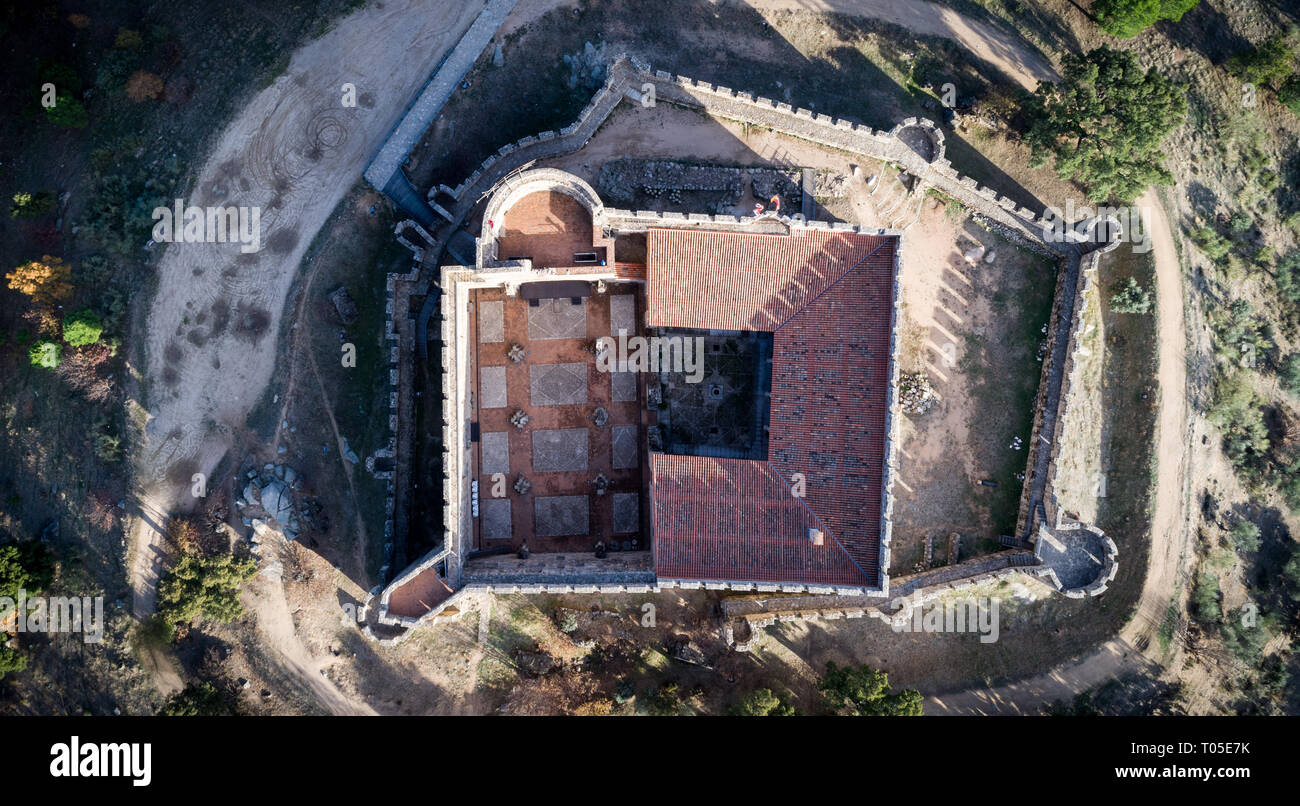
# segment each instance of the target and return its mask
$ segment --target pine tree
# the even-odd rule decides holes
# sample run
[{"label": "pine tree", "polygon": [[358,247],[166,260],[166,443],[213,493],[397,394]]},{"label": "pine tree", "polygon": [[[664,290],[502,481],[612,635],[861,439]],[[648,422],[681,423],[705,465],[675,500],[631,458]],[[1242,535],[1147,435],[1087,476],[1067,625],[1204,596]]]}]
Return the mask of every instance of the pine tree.
[{"label": "pine tree", "polygon": [[1081,55],[1067,55],[1062,68],[1063,80],[1058,84],[1043,82],[1032,98],[1028,110],[1031,122],[1025,138],[1038,166],[1053,158],[1059,176],[1080,182],[1094,202],[1129,202],[1151,184],[1170,184],[1173,178],[1161,162],[1163,140],[1184,120],[1187,105],[1182,89],[1154,70],[1144,70],[1133,53],[1102,47]]}]

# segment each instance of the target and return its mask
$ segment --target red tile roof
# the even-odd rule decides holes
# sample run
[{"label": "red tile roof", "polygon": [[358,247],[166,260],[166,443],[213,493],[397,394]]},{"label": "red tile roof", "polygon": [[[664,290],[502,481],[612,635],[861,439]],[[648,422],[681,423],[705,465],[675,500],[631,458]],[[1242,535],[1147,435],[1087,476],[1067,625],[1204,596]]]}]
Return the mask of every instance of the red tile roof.
[{"label": "red tile roof", "polygon": [[[668,579],[775,582],[872,587],[879,585],[896,237],[820,232],[782,236],[652,230],[649,237],[648,325],[657,326],[774,331],[768,456],[766,461],[654,454],[651,459],[653,542],[658,577]],[[826,533],[822,546],[814,546],[807,535],[810,526]],[[801,473],[806,497],[793,497]]]},{"label": "red tile roof", "polygon": [[885,236],[816,231],[790,235],[778,235],[655,229],[648,234],[647,254],[649,298],[646,323],[650,326],[771,332],[842,276],[844,272],[889,239]]}]

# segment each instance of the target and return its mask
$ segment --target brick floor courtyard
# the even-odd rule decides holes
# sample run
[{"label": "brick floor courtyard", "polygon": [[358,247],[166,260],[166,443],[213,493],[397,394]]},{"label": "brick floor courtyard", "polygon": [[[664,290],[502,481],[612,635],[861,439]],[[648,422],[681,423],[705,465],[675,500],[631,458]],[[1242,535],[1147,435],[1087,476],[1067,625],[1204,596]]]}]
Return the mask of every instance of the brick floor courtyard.
[{"label": "brick floor courtyard", "polygon": [[[629,336],[639,334],[644,308],[643,286],[636,283],[610,283],[606,292],[581,298],[577,305],[569,298],[542,300],[536,306],[499,288],[479,289],[472,294],[475,341],[472,348],[477,387],[475,416],[481,434],[473,449],[480,494],[480,513],[475,525],[478,548],[527,545],[532,552],[591,551],[600,538],[616,550],[649,548],[643,530],[646,427],[655,416],[644,408],[644,379],[632,373],[608,374],[596,368],[595,339],[626,330]],[[505,473],[506,497],[493,498],[496,473]],[[520,410],[531,419],[521,431],[509,419]],[[521,475],[532,485],[526,494],[518,494],[513,487]],[[596,495],[595,480],[602,474],[608,482],[605,494]],[[508,352],[516,345],[524,350],[523,361],[512,361]],[[597,409],[608,415],[598,427]]]}]

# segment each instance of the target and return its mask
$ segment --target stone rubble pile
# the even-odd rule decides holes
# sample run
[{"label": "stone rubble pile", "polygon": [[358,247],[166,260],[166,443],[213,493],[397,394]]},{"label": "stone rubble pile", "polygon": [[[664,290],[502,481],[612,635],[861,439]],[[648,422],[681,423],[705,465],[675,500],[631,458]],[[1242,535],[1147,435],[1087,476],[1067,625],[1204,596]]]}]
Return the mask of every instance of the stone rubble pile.
[{"label": "stone rubble pile", "polygon": [[926,374],[917,372],[905,372],[900,374],[899,391],[902,410],[907,414],[916,415],[924,414],[931,409],[940,398]]},{"label": "stone rubble pile", "polygon": [[267,463],[260,471],[250,470],[245,474],[248,479],[236,506],[241,512],[243,525],[253,528],[254,543],[258,542],[268,529],[278,532],[288,541],[296,540],[304,530],[311,527],[316,509],[302,494],[302,480],[297,471],[286,465]]}]

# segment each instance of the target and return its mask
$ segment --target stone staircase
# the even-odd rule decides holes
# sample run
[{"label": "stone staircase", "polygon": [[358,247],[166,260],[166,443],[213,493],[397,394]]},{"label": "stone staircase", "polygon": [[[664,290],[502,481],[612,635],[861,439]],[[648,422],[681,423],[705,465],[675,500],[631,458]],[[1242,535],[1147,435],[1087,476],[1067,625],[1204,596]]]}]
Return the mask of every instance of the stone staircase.
[{"label": "stone staircase", "polygon": [[878,180],[870,192],[877,212],[882,222],[886,222],[890,228],[905,229],[919,219],[925,196],[924,185],[919,179],[913,178],[911,187],[904,179],[907,174],[897,174],[889,180]]}]

